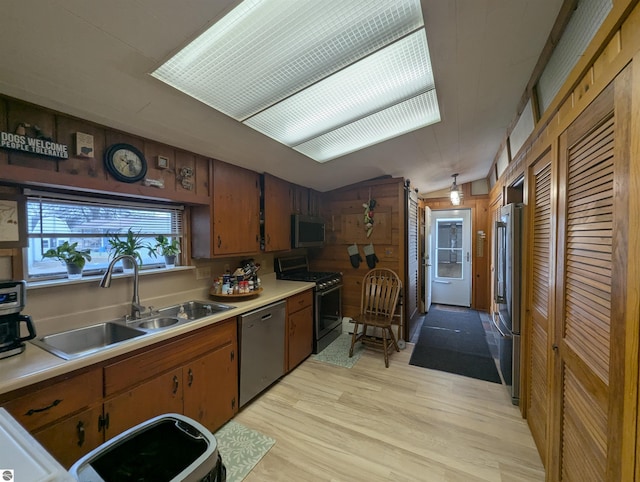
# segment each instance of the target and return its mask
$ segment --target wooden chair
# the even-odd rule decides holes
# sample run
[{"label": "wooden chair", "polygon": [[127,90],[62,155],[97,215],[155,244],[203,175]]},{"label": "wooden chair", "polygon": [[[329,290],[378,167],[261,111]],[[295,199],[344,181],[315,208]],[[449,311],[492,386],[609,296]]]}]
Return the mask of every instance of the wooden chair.
[{"label": "wooden chair", "polygon": [[[378,268],[369,271],[363,279],[360,315],[352,320],[355,322],[349,353],[349,357],[353,356],[354,345],[359,341],[368,344],[382,346],[384,353],[385,366],[389,367],[388,352],[390,346],[399,351],[398,345],[392,330],[392,324],[401,289],[401,281],[396,273],[390,269]],[[382,329],[382,338],[366,332],[369,327]],[[359,326],[362,325],[362,332],[358,334]]]}]

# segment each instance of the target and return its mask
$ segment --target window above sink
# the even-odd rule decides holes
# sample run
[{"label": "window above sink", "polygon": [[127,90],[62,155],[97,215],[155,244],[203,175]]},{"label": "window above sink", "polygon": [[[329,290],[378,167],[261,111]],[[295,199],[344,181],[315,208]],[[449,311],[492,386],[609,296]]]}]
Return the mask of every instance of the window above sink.
[{"label": "window above sink", "polygon": [[[123,237],[129,229],[140,235],[142,244],[154,246],[156,236],[163,235],[170,239],[177,239],[183,246],[183,206],[119,201],[63,194],[56,194],[26,189],[25,193],[27,197],[27,218],[29,244],[25,254],[25,271],[29,282],[54,279],[67,281],[66,266],[56,259],[43,258],[43,254],[49,249],[58,247],[66,241],[70,243],[78,243],[77,250],[89,250],[91,259],[84,265],[83,276],[97,276],[105,272],[111,258],[109,238],[113,233]],[[158,269],[166,267],[163,256],[154,257],[147,248],[139,249],[143,269]]]}]

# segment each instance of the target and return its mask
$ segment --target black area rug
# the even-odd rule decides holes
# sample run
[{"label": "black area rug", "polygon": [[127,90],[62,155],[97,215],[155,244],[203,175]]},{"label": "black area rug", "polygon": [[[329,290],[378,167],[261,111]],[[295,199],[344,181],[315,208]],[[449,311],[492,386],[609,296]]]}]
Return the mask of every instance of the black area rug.
[{"label": "black area rug", "polygon": [[413,365],[457,374],[496,383],[502,383],[494,361],[491,355],[486,341],[484,329],[478,313],[473,310],[451,310],[432,306],[425,318],[416,344],[409,363]]}]

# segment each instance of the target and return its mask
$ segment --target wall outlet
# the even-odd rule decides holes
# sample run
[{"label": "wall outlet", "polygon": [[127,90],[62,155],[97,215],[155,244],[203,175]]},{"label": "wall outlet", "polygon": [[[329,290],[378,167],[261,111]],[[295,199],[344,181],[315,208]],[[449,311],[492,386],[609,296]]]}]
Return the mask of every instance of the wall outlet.
[{"label": "wall outlet", "polygon": [[209,267],[199,267],[201,268],[196,268],[196,279],[199,280],[206,279],[211,277],[211,268]]}]

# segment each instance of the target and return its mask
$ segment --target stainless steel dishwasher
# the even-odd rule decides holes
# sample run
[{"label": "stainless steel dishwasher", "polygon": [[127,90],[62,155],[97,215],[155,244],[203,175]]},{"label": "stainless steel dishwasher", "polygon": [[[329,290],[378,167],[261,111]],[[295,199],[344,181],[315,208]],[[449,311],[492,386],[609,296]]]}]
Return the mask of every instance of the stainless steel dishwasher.
[{"label": "stainless steel dishwasher", "polygon": [[240,386],[239,403],[241,407],[255,397],[279,378],[284,375],[285,331],[286,302],[282,301],[245,314],[240,317]]}]

